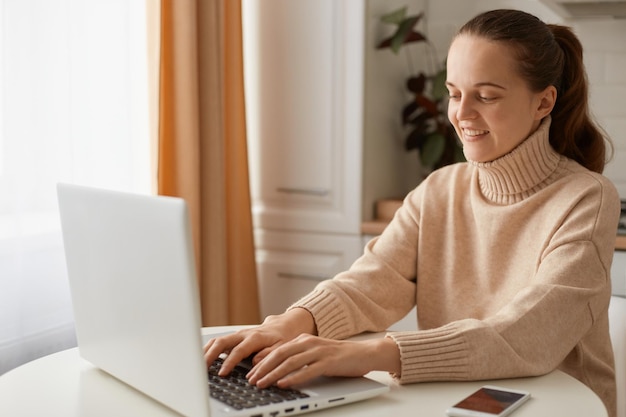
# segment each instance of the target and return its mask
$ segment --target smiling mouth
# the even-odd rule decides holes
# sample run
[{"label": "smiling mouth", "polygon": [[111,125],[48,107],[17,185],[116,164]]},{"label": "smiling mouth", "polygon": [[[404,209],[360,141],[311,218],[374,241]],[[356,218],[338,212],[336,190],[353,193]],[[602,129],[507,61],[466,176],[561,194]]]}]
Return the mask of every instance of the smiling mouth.
[{"label": "smiling mouth", "polygon": [[464,136],[468,138],[472,138],[484,135],[489,133],[489,131],[485,130],[464,129],[463,129],[462,129]]}]

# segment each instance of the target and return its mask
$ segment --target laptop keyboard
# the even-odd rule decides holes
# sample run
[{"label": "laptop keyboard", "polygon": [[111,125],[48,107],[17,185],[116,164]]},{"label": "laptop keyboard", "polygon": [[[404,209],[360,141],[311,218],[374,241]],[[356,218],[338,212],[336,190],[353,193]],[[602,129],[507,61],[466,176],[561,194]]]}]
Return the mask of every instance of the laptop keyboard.
[{"label": "laptop keyboard", "polygon": [[236,366],[228,376],[224,377],[218,376],[218,372],[224,359],[218,358],[208,369],[208,377],[210,393],[211,397],[226,404],[236,410],[246,409],[269,404],[278,403],[309,397],[307,394],[295,389],[284,389],[273,386],[263,389],[257,387],[248,383],[246,376],[248,370],[242,366]]}]

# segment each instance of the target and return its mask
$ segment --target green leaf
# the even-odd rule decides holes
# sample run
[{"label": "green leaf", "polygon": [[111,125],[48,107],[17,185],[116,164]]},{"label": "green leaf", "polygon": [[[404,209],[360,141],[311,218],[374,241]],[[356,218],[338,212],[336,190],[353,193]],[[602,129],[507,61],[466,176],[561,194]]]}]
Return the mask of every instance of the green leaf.
[{"label": "green leaf", "polygon": [[433,80],[432,89],[431,93],[434,100],[438,101],[444,98],[448,93],[446,86],[447,72],[445,68],[436,74]]},{"label": "green leaf", "polygon": [[407,6],[406,6],[394,11],[382,16],[380,20],[382,21],[380,22],[391,24],[400,25],[406,16]]},{"label": "green leaf", "polygon": [[434,132],[427,137],[421,149],[420,156],[421,164],[427,167],[433,167],[439,160],[442,156],[444,151],[445,143],[445,138],[439,132]]},{"label": "green leaf", "polygon": [[394,53],[397,53],[405,41],[415,25],[419,20],[421,16],[414,16],[405,19],[401,22],[397,30],[393,36],[391,42],[391,48]]}]

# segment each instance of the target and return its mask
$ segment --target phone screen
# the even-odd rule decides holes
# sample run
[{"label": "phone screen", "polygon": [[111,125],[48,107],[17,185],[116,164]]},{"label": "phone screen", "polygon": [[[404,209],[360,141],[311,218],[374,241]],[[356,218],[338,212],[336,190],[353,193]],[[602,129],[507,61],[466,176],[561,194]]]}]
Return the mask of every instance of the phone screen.
[{"label": "phone screen", "polygon": [[462,409],[493,414],[497,415],[503,412],[517,401],[524,397],[524,394],[520,393],[499,390],[486,387],[483,387],[464,399],[453,407]]}]

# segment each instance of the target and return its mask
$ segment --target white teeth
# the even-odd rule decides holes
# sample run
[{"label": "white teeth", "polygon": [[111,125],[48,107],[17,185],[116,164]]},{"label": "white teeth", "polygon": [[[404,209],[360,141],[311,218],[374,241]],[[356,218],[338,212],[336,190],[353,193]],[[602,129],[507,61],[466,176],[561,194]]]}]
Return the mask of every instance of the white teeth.
[{"label": "white teeth", "polygon": [[468,136],[477,136],[479,135],[488,133],[488,131],[480,130],[476,130],[464,129],[464,133]]}]

